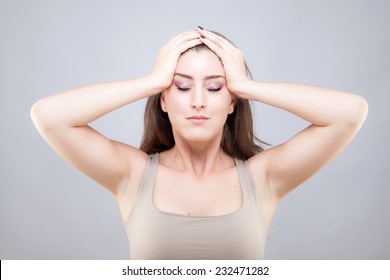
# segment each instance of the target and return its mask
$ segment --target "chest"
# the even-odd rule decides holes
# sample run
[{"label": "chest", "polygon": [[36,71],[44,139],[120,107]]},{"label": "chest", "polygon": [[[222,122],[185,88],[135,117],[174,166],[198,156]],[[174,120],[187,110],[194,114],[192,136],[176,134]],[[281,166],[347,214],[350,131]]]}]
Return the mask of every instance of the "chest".
[{"label": "chest", "polygon": [[243,202],[243,197],[238,173],[236,168],[232,168],[200,179],[185,173],[175,171],[165,167],[160,167],[157,173],[153,191],[153,201],[154,207],[161,211],[171,213],[188,216],[217,216],[232,213],[240,209]]}]

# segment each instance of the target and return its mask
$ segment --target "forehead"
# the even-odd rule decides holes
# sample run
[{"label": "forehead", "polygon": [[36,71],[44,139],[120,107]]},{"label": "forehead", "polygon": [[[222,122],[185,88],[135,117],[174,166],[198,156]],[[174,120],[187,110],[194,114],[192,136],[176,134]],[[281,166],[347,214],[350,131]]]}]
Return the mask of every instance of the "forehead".
[{"label": "forehead", "polygon": [[193,51],[189,51],[184,54],[179,58],[176,69],[176,72],[184,73],[196,77],[201,77],[213,75],[218,75],[225,76],[223,66],[218,56],[213,53],[214,52],[208,51],[203,51],[199,52]]}]

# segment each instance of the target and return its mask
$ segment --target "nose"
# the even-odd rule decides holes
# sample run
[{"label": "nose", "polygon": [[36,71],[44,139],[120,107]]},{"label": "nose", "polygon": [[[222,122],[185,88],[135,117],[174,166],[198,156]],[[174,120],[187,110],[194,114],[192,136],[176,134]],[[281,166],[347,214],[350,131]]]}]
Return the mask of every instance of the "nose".
[{"label": "nose", "polygon": [[191,106],[192,108],[197,110],[204,109],[206,106],[206,96],[202,89],[200,88],[196,89],[192,92],[191,102]]}]

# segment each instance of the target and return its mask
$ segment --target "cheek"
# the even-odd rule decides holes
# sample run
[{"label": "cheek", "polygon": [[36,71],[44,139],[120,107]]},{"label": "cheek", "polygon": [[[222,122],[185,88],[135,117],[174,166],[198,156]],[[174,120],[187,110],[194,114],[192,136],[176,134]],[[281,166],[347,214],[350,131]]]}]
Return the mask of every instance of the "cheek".
[{"label": "cheek", "polygon": [[186,100],[185,96],[181,96],[176,93],[167,93],[165,98],[166,102],[167,110],[170,112],[179,112],[184,110],[188,105],[188,100]]},{"label": "cheek", "polygon": [[217,111],[221,113],[227,114],[230,113],[231,105],[232,101],[231,94],[229,93],[225,93],[227,94],[224,94],[212,96],[209,99],[208,106],[210,110]]},{"label": "cheek", "polygon": [[175,124],[181,120],[183,116],[184,116],[188,115],[189,105],[188,99],[187,101],[185,97],[186,96],[181,96],[176,93],[171,93],[167,92],[165,99],[166,107],[166,111],[172,124]]}]

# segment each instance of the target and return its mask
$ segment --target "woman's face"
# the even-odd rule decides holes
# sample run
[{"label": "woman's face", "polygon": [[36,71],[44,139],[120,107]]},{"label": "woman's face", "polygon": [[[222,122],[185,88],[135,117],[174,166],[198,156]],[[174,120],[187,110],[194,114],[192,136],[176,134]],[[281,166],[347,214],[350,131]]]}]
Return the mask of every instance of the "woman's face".
[{"label": "woman's face", "polygon": [[204,50],[200,52],[192,51],[188,51],[179,58],[175,74],[171,86],[165,90],[161,97],[161,105],[163,110],[167,112],[170,120],[175,138],[180,137],[188,141],[208,141],[216,139],[222,135],[224,125],[226,121],[228,114],[232,113],[234,108],[233,96],[228,90],[226,84],[224,68],[219,58],[211,51]]}]

